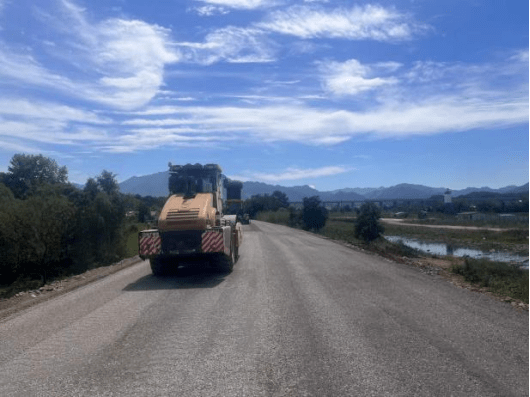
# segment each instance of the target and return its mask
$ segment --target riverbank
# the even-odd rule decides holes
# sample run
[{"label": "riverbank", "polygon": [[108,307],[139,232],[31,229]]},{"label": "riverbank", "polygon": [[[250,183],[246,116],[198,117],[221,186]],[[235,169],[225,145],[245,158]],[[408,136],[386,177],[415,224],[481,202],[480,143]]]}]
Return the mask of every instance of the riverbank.
[{"label": "riverbank", "polygon": [[412,223],[407,223],[397,219],[381,219],[385,229],[385,235],[406,237],[421,240],[422,242],[441,243],[457,246],[464,246],[485,251],[500,251],[522,256],[528,257],[529,251],[528,229],[518,228],[503,228],[438,225],[427,225]]}]

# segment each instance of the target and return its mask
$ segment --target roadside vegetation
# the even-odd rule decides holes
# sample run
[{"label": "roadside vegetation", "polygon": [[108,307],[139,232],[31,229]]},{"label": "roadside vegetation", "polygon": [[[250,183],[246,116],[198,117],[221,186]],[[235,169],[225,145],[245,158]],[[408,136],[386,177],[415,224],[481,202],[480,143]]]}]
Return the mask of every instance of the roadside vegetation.
[{"label": "roadside vegetation", "polygon": [[144,222],[149,213],[149,205],[158,200],[152,198],[144,200],[133,196],[120,194],[115,174],[106,170],[94,178],[89,178],[82,189],[68,182],[68,172],[66,167],[61,167],[52,159],[39,155],[16,154],[12,157],[7,173],[0,173],[0,260],[0,298],[6,298],[20,291],[37,288],[53,280],[80,273],[101,266],[108,265],[135,254],[131,241],[137,239],[139,216]]},{"label": "roadside vegetation", "polygon": [[524,269],[518,266],[504,263],[494,262],[482,259],[478,260],[475,259],[465,258],[464,264],[453,264],[450,270],[456,274],[462,275],[466,281],[487,288],[490,292],[520,300],[528,304],[529,302],[529,274],[528,269]]}]

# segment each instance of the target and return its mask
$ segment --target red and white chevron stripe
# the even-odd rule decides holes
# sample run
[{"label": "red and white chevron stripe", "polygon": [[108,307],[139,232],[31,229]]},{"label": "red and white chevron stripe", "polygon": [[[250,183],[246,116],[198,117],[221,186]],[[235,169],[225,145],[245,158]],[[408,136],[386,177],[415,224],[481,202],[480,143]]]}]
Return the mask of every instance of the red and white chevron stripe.
[{"label": "red and white chevron stripe", "polygon": [[161,238],[159,234],[153,234],[139,234],[139,256],[145,256],[156,255],[160,253],[161,247]]},{"label": "red and white chevron stripe", "polygon": [[223,230],[219,231],[207,231],[202,234],[202,252],[224,252],[224,243]]}]

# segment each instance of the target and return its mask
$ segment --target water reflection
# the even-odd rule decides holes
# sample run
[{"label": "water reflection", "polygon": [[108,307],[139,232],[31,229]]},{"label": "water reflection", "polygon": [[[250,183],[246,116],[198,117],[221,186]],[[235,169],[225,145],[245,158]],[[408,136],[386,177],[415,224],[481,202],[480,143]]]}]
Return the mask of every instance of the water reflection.
[{"label": "water reflection", "polygon": [[502,262],[517,262],[522,264],[526,267],[528,267],[528,257],[525,257],[518,255],[505,252],[487,252],[475,249],[463,247],[457,247],[451,244],[439,243],[424,242],[420,240],[408,238],[400,236],[385,236],[386,240],[396,243],[401,243],[407,246],[418,250],[427,253],[444,256],[445,255],[461,257],[467,256],[473,258],[479,259],[482,258]]}]

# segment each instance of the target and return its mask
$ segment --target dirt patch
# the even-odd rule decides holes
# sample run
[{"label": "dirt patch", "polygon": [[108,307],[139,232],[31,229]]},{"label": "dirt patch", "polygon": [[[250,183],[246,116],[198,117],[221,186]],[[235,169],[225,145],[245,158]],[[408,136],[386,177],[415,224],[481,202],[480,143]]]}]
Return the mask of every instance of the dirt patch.
[{"label": "dirt patch", "polygon": [[140,257],[136,256],[135,257],[126,259],[112,265],[92,269],[84,273],[50,283],[43,286],[36,290],[20,292],[8,299],[0,299],[0,321],[16,313],[42,302],[49,300],[73,290],[110,275],[141,261]]}]

